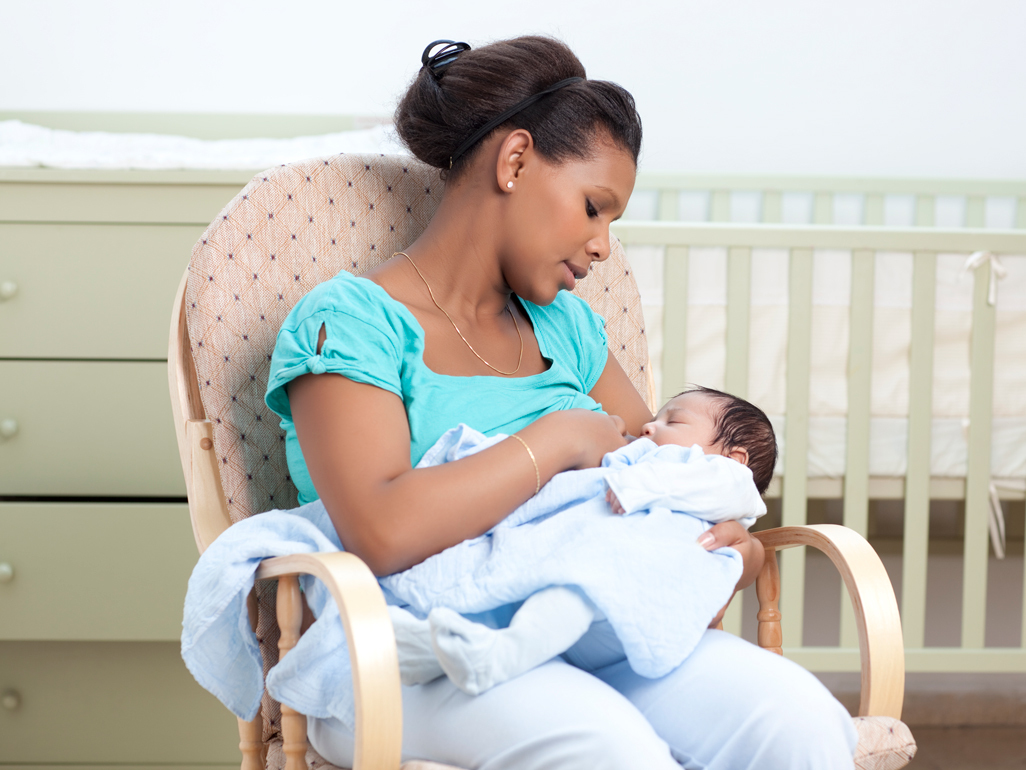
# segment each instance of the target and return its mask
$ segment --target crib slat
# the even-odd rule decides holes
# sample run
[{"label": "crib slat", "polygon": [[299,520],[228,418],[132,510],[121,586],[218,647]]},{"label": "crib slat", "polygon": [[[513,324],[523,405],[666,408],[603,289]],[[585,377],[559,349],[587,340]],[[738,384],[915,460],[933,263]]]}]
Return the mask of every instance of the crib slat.
[{"label": "crib slat", "polygon": [[[846,466],[844,485],[843,524],[864,536],[868,536],[869,489],[869,458],[874,289],[875,253],[870,250],[856,250],[852,252],[851,287]],[[854,612],[842,582],[841,599],[841,647],[858,647],[858,635]]]},{"label": "crib slat", "polygon": [[675,190],[664,190],[659,190],[658,197],[658,202],[657,219],[661,221],[677,221],[679,218],[679,193]]},{"label": "crib slat", "polygon": [[710,198],[709,221],[714,222],[727,222],[731,220],[731,194],[730,190],[712,190]]},{"label": "crib slat", "polygon": [[915,226],[920,227],[933,227],[935,220],[935,197],[932,195],[921,194],[916,196]]},{"label": "crib slat", "polygon": [[903,546],[902,617],[905,643],[910,649],[924,646],[930,490],[932,423],[932,404],[936,279],[936,253],[918,252],[914,255],[913,300],[911,324],[909,424]]},{"label": "crib slat", "polygon": [[782,192],[775,190],[762,191],[761,208],[761,221],[764,223],[780,223],[782,220]]},{"label": "crib slat", "polygon": [[684,246],[666,246],[664,260],[664,290],[662,376],[660,404],[683,390],[687,383],[686,374],[688,295],[688,248]]},{"label": "crib slat", "polygon": [[[751,284],[751,249],[746,247],[731,247],[728,252],[727,276],[728,282],[727,298],[725,390],[742,398],[747,397],[748,383]],[[723,629],[740,636],[742,619],[742,597],[737,595],[723,618]]]},{"label": "crib slat", "polygon": [[813,224],[832,224],[834,220],[834,197],[832,192],[817,192],[814,194],[813,209]]},{"label": "crib slat", "polygon": [[991,460],[991,440],[996,310],[987,300],[991,266],[988,261],[975,270],[972,327],[970,342],[970,403],[964,549],[962,624],[962,646],[967,649],[984,647],[989,537],[989,491]]},{"label": "crib slat", "polygon": [[864,224],[870,226],[882,226],[884,223],[884,195],[877,193],[870,193],[865,195],[864,202]]},{"label": "crib slat", "polygon": [[751,283],[751,249],[746,247],[731,247],[728,252],[727,276],[728,280],[726,319],[726,338],[725,387],[726,391],[742,398],[747,397],[748,383]]},{"label": "crib slat", "polygon": [[983,228],[985,225],[985,204],[986,200],[984,196],[975,195],[967,197],[965,218],[965,226],[971,228]]},{"label": "crib slat", "polygon": [[[810,381],[813,249],[804,248],[791,250],[789,273],[789,303],[786,414],[783,473],[782,526],[803,525],[807,520],[808,412]],[[781,553],[782,565],[783,637],[785,648],[802,646],[804,620],[805,549],[790,549]]]}]

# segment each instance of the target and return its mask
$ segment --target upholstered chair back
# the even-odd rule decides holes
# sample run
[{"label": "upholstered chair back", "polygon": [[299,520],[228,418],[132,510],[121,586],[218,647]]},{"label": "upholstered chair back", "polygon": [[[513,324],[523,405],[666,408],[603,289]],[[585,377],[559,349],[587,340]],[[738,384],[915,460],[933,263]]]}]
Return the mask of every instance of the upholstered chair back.
[{"label": "upholstered chair back", "polygon": [[[296,491],[289,477],[279,420],[263,403],[274,341],[285,316],[304,294],[343,269],[357,275],[376,266],[411,244],[427,225],[440,200],[444,185],[435,170],[405,156],[342,155],[281,166],[257,175],[220,213],[193,249],[185,297],[187,324],[203,407],[213,426],[213,443],[220,463],[221,479],[232,522],[265,510],[293,508],[297,503]],[[650,396],[647,346],[637,288],[620,244],[615,241],[610,259],[592,266],[592,274],[578,284],[577,292],[605,317],[609,346],[643,396]]]}]

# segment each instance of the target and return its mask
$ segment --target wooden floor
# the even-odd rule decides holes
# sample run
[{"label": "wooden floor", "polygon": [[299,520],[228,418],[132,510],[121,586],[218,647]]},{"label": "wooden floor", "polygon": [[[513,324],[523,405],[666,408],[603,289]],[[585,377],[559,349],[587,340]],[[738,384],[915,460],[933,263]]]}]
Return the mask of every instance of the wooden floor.
[{"label": "wooden floor", "polygon": [[908,767],[913,770],[1026,770],[1026,726],[1007,727],[929,728],[913,728],[913,733],[919,748],[916,756]]}]

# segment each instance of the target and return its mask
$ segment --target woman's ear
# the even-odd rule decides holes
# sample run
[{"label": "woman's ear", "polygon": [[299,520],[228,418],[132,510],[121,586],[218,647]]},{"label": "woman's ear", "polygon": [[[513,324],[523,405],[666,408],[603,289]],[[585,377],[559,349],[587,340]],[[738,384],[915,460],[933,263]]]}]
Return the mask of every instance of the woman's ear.
[{"label": "woman's ear", "polygon": [[496,172],[497,185],[502,192],[512,192],[515,188],[518,181],[522,176],[526,160],[533,149],[533,136],[525,129],[515,129],[501,142],[497,159]]},{"label": "woman's ear", "polygon": [[736,447],[728,451],[723,452],[722,454],[746,466],[749,464],[749,456],[747,450],[741,447]]}]

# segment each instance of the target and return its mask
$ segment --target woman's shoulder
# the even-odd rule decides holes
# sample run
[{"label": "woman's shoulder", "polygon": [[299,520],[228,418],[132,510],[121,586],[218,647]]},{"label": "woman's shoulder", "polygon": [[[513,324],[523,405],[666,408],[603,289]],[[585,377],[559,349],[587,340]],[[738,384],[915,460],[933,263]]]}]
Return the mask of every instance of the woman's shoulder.
[{"label": "woman's shoulder", "polygon": [[314,316],[339,316],[364,322],[379,327],[383,325],[393,328],[399,320],[405,321],[409,311],[388,295],[382,287],[367,279],[342,271],[333,278],[321,283],[312,289],[297,302],[282,324],[282,330],[294,330]]}]

